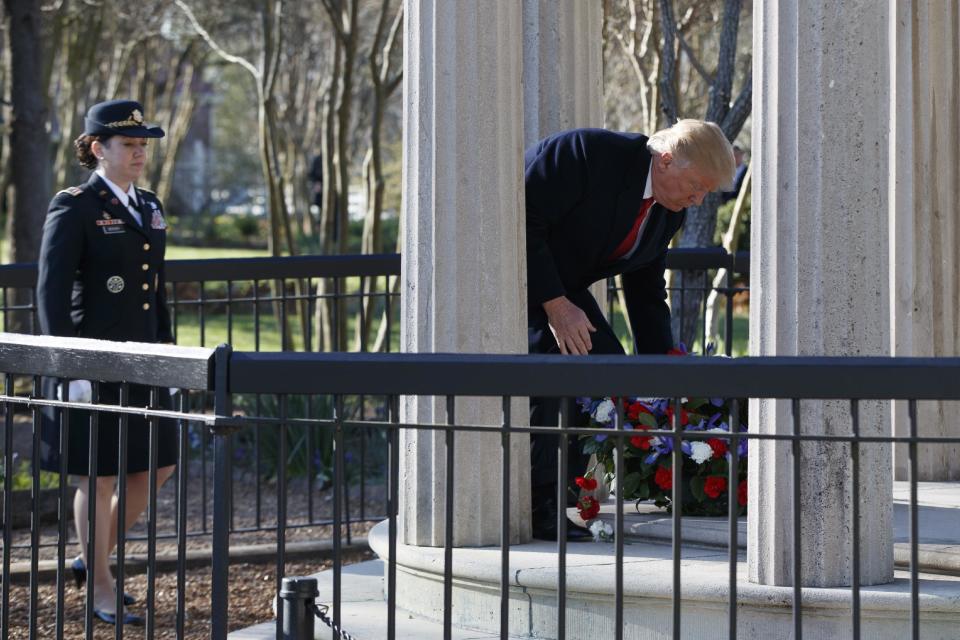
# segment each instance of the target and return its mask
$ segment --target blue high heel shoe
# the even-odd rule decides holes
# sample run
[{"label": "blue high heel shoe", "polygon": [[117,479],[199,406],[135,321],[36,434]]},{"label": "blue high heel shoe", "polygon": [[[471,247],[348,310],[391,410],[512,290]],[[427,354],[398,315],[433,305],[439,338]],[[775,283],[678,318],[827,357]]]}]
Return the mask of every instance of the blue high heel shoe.
[{"label": "blue high heel shoe", "polygon": [[[123,617],[122,624],[127,625],[140,626],[144,626],[144,618],[135,614],[124,612]],[[117,618],[115,614],[105,612],[95,608],[93,611],[94,615],[102,621],[112,625],[117,625]]]},{"label": "blue high heel shoe", "polygon": [[[86,579],[87,573],[83,558],[79,556],[74,559],[71,565],[71,568],[77,588],[82,587]],[[137,601],[136,597],[126,593],[124,593],[123,599],[124,605],[128,606],[133,604]],[[107,616],[112,614],[103,614]]]}]

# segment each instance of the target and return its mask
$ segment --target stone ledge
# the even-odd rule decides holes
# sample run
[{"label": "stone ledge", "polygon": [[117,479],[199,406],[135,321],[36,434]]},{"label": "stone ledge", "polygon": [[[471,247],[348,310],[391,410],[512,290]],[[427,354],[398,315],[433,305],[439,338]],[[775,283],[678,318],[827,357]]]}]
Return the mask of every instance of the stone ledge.
[{"label": "stone ledge", "polygon": [[[672,556],[669,545],[638,543],[625,546],[624,585],[625,638],[668,638],[671,621]],[[556,638],[556,544],[536,542],[510,547],[510,630],[519,636]],[[567,633],[569,638],[592,638],[605,633],[613,618],[614,568],[613,545],[585,543],[567,545]],[[727,626],[728,566],[726,552],[685,546],[682,551],[682,585],[683,637],[710,638]],[[491,548],[454,549],[454,624],[487,632],[497,630],[500,595],[500,549]],[[419,617],[442,621],[443,549],[398,545],[398,605]],[[743,556],[737,568],[738,631],[745,637],[788,638],[792,636],[792,589],[748,583]],[[860,588],[863,637],[898,639],[909,636],[910,587],[907,575],[899,571],[894,583]],[[960,623],[960,578],[923,574],[920,587],[922,637],[939,640],[955,639]],[[810,637],[843,637],[850,634],[850,589],[807,588],[803,590],[804,626]],[[380,523],[368,535],[372,549],[385,559],[388,541],[386,523]]]}]

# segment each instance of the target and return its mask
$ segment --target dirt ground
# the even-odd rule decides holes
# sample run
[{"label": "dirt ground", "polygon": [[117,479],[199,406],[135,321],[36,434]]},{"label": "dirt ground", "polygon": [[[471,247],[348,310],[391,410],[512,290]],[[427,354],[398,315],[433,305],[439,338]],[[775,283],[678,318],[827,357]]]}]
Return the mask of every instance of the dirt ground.
[{"label": "dirt ground", "polygon": [[[272,599],[276,593],[275,571],[273,564],[236,564],[230,568],[229,626],[231,631],[273,620]],[[208,567],[188,570],[186,574],[184,639],[208,638],[210,631],[210,572]],[[176,638],[176,573],[163,573],[158,576],[154,611],[155,619],[155,638],[165,640]],[[64,617],[64,639],[84,638],[84,592],[71,584],[66,590]],[[29,591],[26,585],[16,585],[11,589],[10,640],[28,639],[28,613]],[[39,596],[37,638],[54,638],[56,626],[56,593],[54,584],[46,584],[40,589]],[[126,581],[127,593],[138,596],[139,601],[128,609],[133,613],[145,616],[146,575],[136,575]],[[289,562],[286,567],[288,575],[306,575],[330,568],[333,563],[328,560],[315,562]],[[95,620],[94,639],[106,640],[115,638],[115,627]],[[145,638],[146,628],[127,625],[124,629],[124,638]],[[345,564],[372,558],[372,552],[343,558]]]},{"label": "dirt ground", "polygon": [[[258,490],[255,475],[238,467],[234,475],[231,546],[277,544],[277,483],[262,478]],[[263,564],[237,560],[230,567],[229,621],[231,631],[274,619],[271,604],[276,592],[276,569],[273,559]],[[303,477],[290,480],[287,485],[287,521],[286,543],[331,540],[333,527],[323,522],[332,516],[333,490],[316,483],[311,490]],[[196,458],[189,463],[186,517],[188,529],[188,551],[210,550],[213,508],[211,465],[207,464],[205,493],[203,468]],[[185,639],[209,637],[210,611],[210,568],[208,564],[187,569],[185,593]],[[362,537],[386,512],[384,485],[373,482],[361,487],[354,472],[345,498],[352,522],[351,536]],[[176,569],[166,571],[166,564],[158,573],[155,602],[156,638],[176,638]],[[176,554],[176,475],[158,493],[158,536],[156,552],[159,557]],[[28,638],[29,588],[22,577],[11,586],[9,617],[11,639]],[[65,639],[84,638],[84,589],[76,589],[69,574],[65,595]],[[39,593],[38,638],[55,638],[56,602],[55,578],[43,579]],[[284,575],[308,575],[333,566],[328,558],[306,560],[300,555],[288,558]],[[140,599],[129,611],[145,615],[146,574],[132,569],[126,576],[125,590]],[[58,528],[55,522],[42,526],[39,560],[55,560],[57,551]],[[29,528],[14,530],[11,563],[29,561]],[[70,504],[66,556],[69,560],[79,554]],[[148,548],[145,540],[130,539],[126,545],[126,555],[145,556]],[[344,565],[373,557],[369,552],[351,552],[340,558]],[[97,620],[95,638],[114,638],[114,628]],[[146,536],[145,517],[141,518],[128,535],[133,538]],[[145,638],[144,628],[125,626],[124,638]],[[311,519],[308,497],[313,494]],[[345,526],[343,542],[347,543]]]}]

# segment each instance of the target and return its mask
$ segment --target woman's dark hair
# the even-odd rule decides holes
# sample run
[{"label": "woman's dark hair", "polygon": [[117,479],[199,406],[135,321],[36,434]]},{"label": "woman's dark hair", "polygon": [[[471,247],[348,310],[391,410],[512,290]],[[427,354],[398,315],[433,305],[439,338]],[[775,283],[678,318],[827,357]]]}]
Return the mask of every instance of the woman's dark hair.
[{"label": "woman's dark hair", "polygon": [[113,136],[82,134],[74,142],[77,157],[80,164],[87,169],[95,169],[98,164],[98,160],[91,150],[92,143],[98,140],[101,144],[105,144]]}]

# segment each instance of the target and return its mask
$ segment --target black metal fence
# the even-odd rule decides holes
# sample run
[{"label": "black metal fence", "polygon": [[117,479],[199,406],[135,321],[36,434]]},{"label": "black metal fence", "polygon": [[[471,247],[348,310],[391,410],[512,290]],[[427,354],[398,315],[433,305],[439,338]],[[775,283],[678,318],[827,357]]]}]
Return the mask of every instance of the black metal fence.
[{"label": "black metal fence", "polygon": [[[851,494],[859,494],[858,449],[862,444],[907,444],[910,458],[910,637],[920,638],[916,448],[960,439],[917,437],[916,404],[923,400],[960,400],[960,359],[844,358],[761,358],[577,357],[379,354],[260,353],[157,347],[155,352],[125,345],[88,344],[84,341],[7,335],[0,337],[0,370],[6,374],[2,403],[6,419],[4,459],[10,469],[12,435],[17,428],[31,429],[35,448],[42,406],[83,406],[38,398],[41,375],[179,388],[181,400],[206,391],[214,398],[212,412],[181,403],[179,411],[103,406],[101,415],[121,415],[121,438],[125,415],[149,415],[151,431],[161,417],[178,419],[180,455],[185,457],[189,423],[202,425],[211,435],[213,454],[213,501],[209,605],[211,638],[225,638],[231,620],[231,521],[234,463],[233,448],[242,429],[277,433],[279,460],[287,460],[289,426],[312,426],[330,434],[333,444],[332,505],[329,533],[332,543],[333,594],[330,611],[332,624],[340,626],[346,594],[341,592],[344,543],[350,535],[344,489],[351,466],[346,457],[349,436],[363,430],[382,432],[386,450],[382,468],[389,535],[386,588],[387,618],[383,637],[393,639],[396,632],[397,529],[399,434],[404,429],[444,432],[447,454],[445,531],[452,531],[454,442],[459,433],[482,430],[501,436],[501,505],[512,493],[508,442],[512,434],[547,433],[558,435],[561,476],[566,466],[566,439],[597,432],[571,426],[565,414],[560,427],[529,427],[509,413],[512,398],[533,396],[779,398],[793,400],[793,424],[779,433],[725,433],[734,457],[740,440],[777,440],[790,444],[793,463],[792,481],[795,573],[802,561],[798,547],[801,496],[799,478],[801,442],[849,443],[852,457]],[[64,637],[66,565],[67,478],[62,469],[58,479],[60,519],[56,543],[56,611],[43,610],[54,626],[44,627],[36,592],[42,581],[38,566],[40,550],[38,525],[34,523],[24,552],[30,556],[28,607],[23,619],[11,618],[11,554],[17,550],[9,527],[4,526],[2,636],[26,627],[29,637]],[[168,623],[181,638],[186,604],[184,584],[187,496],[196,489],[181,464],[176,482],[177,600],[175,615],[161,619],[155,606],[157,507],[155,486],[148,505],[146,635],[152,638]],[[858,419],[859,403],[868,399],[905,399],[910,405],[910,437],[862,436]],[[850,431],[835,435],[806,434],[799,420],[799,404],[803,399],[845,399],[851,401]],[[276,483],[277,516],[275,589],[279,592],[287,561],[289,479],[286,464],[278,464]],[[504,410],[498,425],[457,424],[451,409],[459,399],[477,396],[502,397]],[[402,423],[398,409],[401,396],[446,397],[450,417],[435,424]],[[618,501],[613,554],[615,611],[614,638],[623,638],[623,503]],[[736,638],[738,629],[736,512],[730,499],[727,637]],[[682,619],[680,556],[681,509],[672,514],[672,636],[679,639]],[[704,434],[682,430],[677,409],[672,428],[646,432],[673,442],[673,503],[681,504],[680,445]],[[557,637],[563,638],[567,613],[566,542],[562,535],[557,543]],[[501,536],[500,637],[508,638],[510,544]],[[851,593],[851,637],[860,638],[858,518],[852,518],[854,578]],[[236,413],[235,399],[250,394],[276,398],[277,414]],[[307,417],[292,416],[290,406],[304,398],[323,399],[327,412]],[[797,582],[792,589],[794,637],[802,638],[804,591]],[[123,536],[117,536],[118,607],[123,593],[125,547]],[[345,411],[362,398],[374,398],[387,412]],[[10,417],[19,406],[32,414],[30,425],[15,425]],[[444,568],[445,594],[453,587],[452,555],[447,553]],[[12,486],[4,482],[4,523],[10,522]],[[443,622],[445,638],[451,633],[454,617],[447,597]],[[612,433],[621,454],[631,432],[619,429]],[[89,599],[84,623],[89,638],[94,623]],[[510,510],[502,509],[501,531],[509,531]],[[16,378],[25,375],[33,384],[19,393]],[[32,493],[38,495],[39,479],[34,472]]]},{"label": "black metal fence", "polygon": [[[167,292],[177,344],[195,346],[228,343],[239,349],[254,351],[397,351],[399,342],[399,280],[401,265],[399,254],[174,260],[166,262]],[[685,339],[702,352],[713,342],[716,351],[731,355],[745,352],[746,332],[745,307],[749,273],[749,256],[745,251],[734,255],[717,248],[671,250],[667,256],[667,270],[686,272],[684,288],[670,287],[670,292],[680,295],[681,308],[686,295],[696,295],[702,301],[696,334]],[[39,332],[36,310],[36,264],[0,265],[0,327],[4,331],[35,334]],[[629,330],[618,295],[621,289],[613,277],[607,282],[607,312],[615,330],[628,344]],[[717,300],[707,301],[712,292]]]}]

